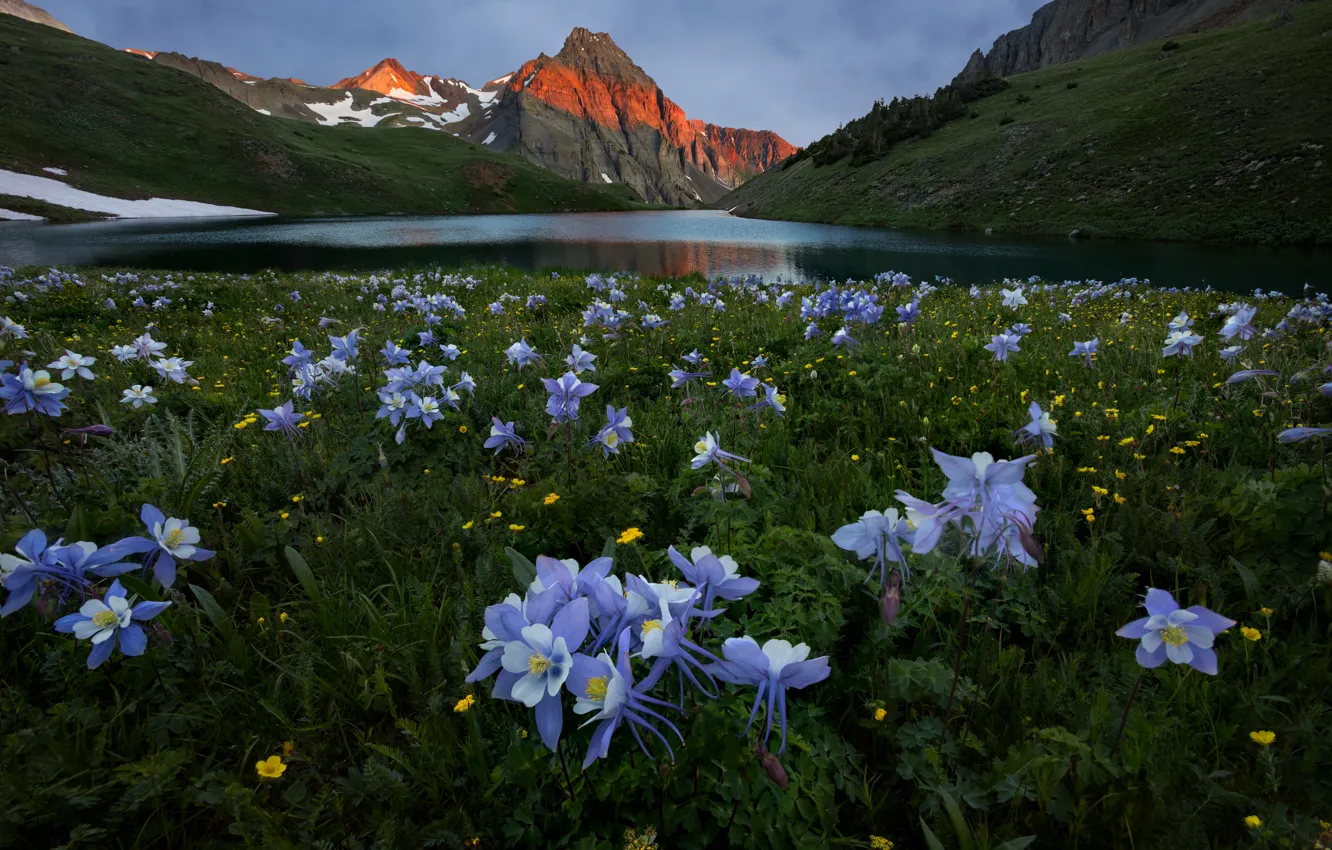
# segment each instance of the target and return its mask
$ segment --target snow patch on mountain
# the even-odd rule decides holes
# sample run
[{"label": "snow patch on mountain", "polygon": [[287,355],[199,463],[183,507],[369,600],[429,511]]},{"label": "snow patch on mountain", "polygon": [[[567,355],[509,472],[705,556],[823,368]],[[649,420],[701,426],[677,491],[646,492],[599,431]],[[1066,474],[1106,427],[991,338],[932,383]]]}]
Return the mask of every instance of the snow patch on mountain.
[{"label": "snow patch on mountain", "polygon": [[155,198],[144,200],[129,200],[99,195],[77,189],[57,180],[0,169],[0,193],[39,200],[70,208],[113,215],[126,218],[263,216],[275,213],[184,200]]},{"label": "snow patch on mountain", "polygon": [[326,103],[312,102],[305,104],[309,109],[317,114],[322,124],[329,126],[345,124],[356,124],[363,127],[373,127],[388,116],[377,116],[368,109],[359,110],[354,107],[354,95],[348,93],[344,99],[331,104]]}]

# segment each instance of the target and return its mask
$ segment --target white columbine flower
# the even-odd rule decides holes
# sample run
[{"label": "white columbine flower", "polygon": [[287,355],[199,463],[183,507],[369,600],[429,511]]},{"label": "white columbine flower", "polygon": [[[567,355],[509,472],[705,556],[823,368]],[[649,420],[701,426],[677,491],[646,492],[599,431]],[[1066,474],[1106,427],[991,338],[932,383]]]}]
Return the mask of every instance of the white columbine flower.
[{"label": "white columbine flower", "polygon": [[126,404],[130,404],[137,409],[146,404],[150,405],[155,404],[157,400],[152,394],[153,390],[152,386],[135,385],[130,388],[123,390],[123,395],[121,402]]},{"label": "white columbine flower", "polygon": [[153,537],[164,550],[177,559],[189,560],[194,554],[201,537],[198,529],[188,525],[188,520],[171,517],[162,522],[153,524],[152,531]]},{"label": "white columbine flower", "polygon": [[83,378],[91,380],[96,376],[87,367],[95,363],[96,358],[83,356],[66,349],[62,356],[48,365],[48,369],[61,369],[61,378],[66,380],[71,378],[76,374]]}]

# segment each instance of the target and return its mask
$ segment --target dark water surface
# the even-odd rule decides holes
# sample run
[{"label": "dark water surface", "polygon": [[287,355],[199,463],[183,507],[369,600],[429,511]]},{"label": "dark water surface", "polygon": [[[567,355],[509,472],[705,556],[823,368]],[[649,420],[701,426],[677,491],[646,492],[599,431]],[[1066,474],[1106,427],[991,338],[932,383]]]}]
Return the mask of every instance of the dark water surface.
[{"label": "dark water surface", "polygon": [[530,270],[561,268],[677,275],[696,271],[708,276],[752,273],[798,279],[861,279],[894,269],[925,280],[941,274],[963,284],[1038,275],[1048,280],[1146,278],[1164,286],[1206,286],[1247,293],[1257,287],[1296,293],[1308,282],[1321,290],[1332,288],[1332,249],[1269,248],[1057,238],[1025,238],[851,227],[743,219],[718,211],[654,212],[473,216],[289,219],[130,220],[64,225],[0,223],[0,265],[102,265],[204,271],[251,272],[266,268],[363,271],[412,266],[506,263]]}]

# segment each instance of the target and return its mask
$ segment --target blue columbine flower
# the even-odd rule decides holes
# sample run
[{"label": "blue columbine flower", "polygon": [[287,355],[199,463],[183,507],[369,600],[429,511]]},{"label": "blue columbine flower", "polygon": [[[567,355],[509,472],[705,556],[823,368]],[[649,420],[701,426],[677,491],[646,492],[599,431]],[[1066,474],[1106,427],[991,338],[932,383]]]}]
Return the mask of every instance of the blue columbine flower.
[{"label": "blue columbine flower", "polygon": [[1094,337],[1093,339],[1083,342],[1079,341],[1075,341],[1073,350],[1068,355],[1072,357],[1080,357],[1084,358],[1084,364],[1088,367],[1093,366],[1093,358],[1097,353],[1099,342],[1099,337]]},{"label": "blue columbine flower", "polygon": [[576,375],[580,374],[584,371],[596,371],[595,363],[596,355],[590,352],[583,350],[580,345],[575,343],[572,348],[572,353],[566,357],[566,362],[570,368]]},{"label": "blue columbine flower", "polygon": [[376,419],[388,418],[392,427],[396,427],[407,411],[409,399],[400,392],[391,392],[386,389],[380,389],[378,394],[382,405],[376,413]]},{"label": "blue columbine flower", "polygon": [[748,410],[755,411],[760,411],[764,409],[772,409],[777,416],[781,417],[784,413],[786,409],[783,402],[783,398],[780,393],[777,387],[770,385],[764,385],[764,391],[765,397],[753,405],[749,406]]},{"label": "blue columbine flower", "polygon": [[729,377],[722,382],[729,394],[736,398],[755,397],[759,380],[747,374],[741,374],[737,368],[733,368]]},{"label": "blue columbine flower", "polygon": [[844,346],[851,347],[858,346],[859,342],[850,335],[846,327],[842,327],[832,335],[832,344],[839,347]]},{"label": "blue columbine flower", "polygon": [[694,547],[687,558],[672,546],[667,549],[669,558],[685,577],[687,581],[702,593],[701,616],[711,617],[722,612],[713,610],[714,599],[737,601],[757,590],[759,586],[758,579],[740,576],[737,562],[729,555],[716,555],[706,546]]},{"label": "blue columbine flower", "polygon": [[916,554],[927,554],[937,545],[945,525],[954,524],[969,537],[968,553],[982,558],[994,549],[1028,566],[1036,565],[1036,555],[1027,550],[1034,547],[1034,538],[1028,543],[1038,511],[1035,494],[1022,482],[1025,468],[1036,456],[1030,455],[1014,460],[996,460],[988,453],[977,453],[968,458],[949,455],[931,448],[934,459],[948,478],[941,503],[934,504],[918,499],[901,490],[896,493],[898,500],[907,507],[907,518],[917,528],[912,547]]},{"label": "blue columbine flower", "polygon": [[1244,369],[1234,373],[1224,382],[1228,385],[1231,385],[1246,382],[1262,376],[1280,376],[1279,372],[1274,370],[1254,369]]},{"label": "blue columbine flower", "polygon": [[1217,675],[1217,657],[1213,647],[1215,635],[1236,625],[1235,621],[1221,616],[1200,605],[1182,610],[1172,595],[1165,590],[1150,588],[1146,593],[1144,605],[1150,616],[1129,623],[1116,632],[1118,636],[1140,641],[1136,654],[1139,665],[1149,669],[1159,666],[1168,659],[1177,664],[1188,664],[1200,672],[1211,675]]},{"label": "blue columbine flower", "polygon": [[157,508],[150,504],[143,504],[141,511],[141,519],[152,537],[132,537],[123,539],[104,548],[104,557],[114,561],[133,553],[146,553],[144,568],[151,567],[154,575],[163,587],[171,587],[176,580],[176,560],[202,561],[212,557],[215,552],[198,547],[200,536],[198,529],[190,526],[187,519],[168,518]]},{"label": "blue columbine flower", "polygon": [[1028,407],[1030,421],[1016,432],[1019,442],[1025,442],[1029,440],[1039,440],[1046,449],[1052,448],[1057,429],[1056,422],[1050,418],[1049,413],[1042,410],[1037,402],[1033,401]]},{"label": "blue columbine flower", "polygon": [[697,347],[688,354],[683,355],[682,359],[691,365],[697,366],[704,358],[697,349]]},{"label": "blue columbine flower", "polygon": [[748,463],[749,460],[721,449],[714,432],[706,432],[704,436],[697,441],[694,447],[696,455],[691,462],[691,468],[697,469],[714,462],[723,469],[730,471],[725,464],[726,459]]},{"label": "blue columbine flower", "polygon": [[384,359],[387,365],[391,366],[408,364],[409,360],[409,351],[396,345],[392,340],[387,340],[383,348],[380,352]]},{"label": "blue columbine flower", "polygon": [[583,644],[589,629],[588,601],[581,597],[565,605],[554,617],[550,626],[536,623],[522,627],[518,638],[506,642],[501,658],[501,669],[493,690],[493,697],[521,703],[535,710],[537,726],[543,743],[552,751],[556,749],[562,729],[563,709],[559,694],[572,669],[573,655]]},{"label": "blue columbine flower", "polygon": [[603,456],[607,457],[611,454],[618,454],[620,444],[635,442],[631,429],[633,420],[627,415],[627,406],[617,411],[613,405],[608,405],[606,409],[607,423],[587,445],[601,445],[603,452]]},{"label": "blue columbine flower", "polygon": [[1228,317],[1219,333],[1225,340],[1230,340],[1237,336],[1243,341],[1249,340],[1258,333],[1253,323],[1253,319],[1256,313],[1256,308],[1243,304],[1238,306],[1232,315]]},{"label": "blue columbine flower", "polygon": [[288,400],[287,402],[273,409],[261,409],[257,411],[268,420],[264,427],[264,431],[283,431],[292,436],[299,435],[298,425],[304,418],[304,414],[295,412],[292,401]]},{"label": "blue columbine flower", "polygon": [[711,372],[689,372],[679,369],[672,369],[668,374],[671,380],[671,388],[673,389],[685,386],[692,381],[710,377]]},{"label": "blue columbine flower", "polygon": [[872,510],[863,513],[859,521],[842,526],[832,536],[833,542],[842,549],[854,552],[860,560],[875,558],[865,581],[873,579],[881,570],[886,581],[890,562],[909,577],[909,566],[902,548],[902,543],[911,544],[915,535],[915,531],[905,517],[900,516],[896,508],[890,508],[883,512]]},{"label": "blue columbine flower", "polygon": [[898,316],[899,322],[910,326],[919,318],[920,312],[918,299],[914,299],[906,305],[895,307]]},{"label": "blue columbine flower", "polygon": [[992,352],[994,361],[1006,362],[1008,354],[1020,351],[1019,343],[1021,338],[1007,333],[1002,333],[992,336],[992,342],[983,347]]},{"label": "blue columbine flower", "polygon": [[630,632],[626,627],[619,635],[616,661],[605,651],[596,657],[580,654],[574,655],[570,674],[564,685],[577,699],[573,711],[580,715],[595,713],[584,725],[601,721],[593,733],[583,765],[587,768],[594,760],[608,756],[611,737],[622,722],[628,722],[643,752],[652,758],[635,727],[645,729],[659,738],[673,758],[673,751],[665,737],[645,719],[643,714],[658,719],[674,732],[682,743],[684,739],[678,728],[648,705],[674,707],[648,696],[635,687],[629,658]]},{"label": "blue columbine flower", "polygon": [[1295,427],[1284,430],[1277,435],[1277,439],[1282,443],[1288,443],[1299,442],[1316,437],[1320,437],[1332,435],[1332,428],[1304,427]]},{"label": "blue columbine flower", "polygon": [[492,425],[487,439],[484,444],[484,448],[493,448],[495,456],[507,446],[513,446],[515,451],[520,451],[526,448],[527,442],[516,434],[514,421],[506,423],[502,421],[497,417],[492,417]]},{"label": "blue columbine flower", "polygon": [[95,669],[108,659],[117,643],[125,656],[142,656],[147,646],[147,635],[138,623],[152,619],[170,606],[170,602],[141,602],[132,605],[122,585],[117,579],[108,590],[104,600],[91,599],[85,602],[78,613],[66,615],[55,621],[54,628],[57,632],[74,635],[77,640],[90,640],[93,647],[87,661],[88,670]]},{"label": "blue columbine flower", "polygon": [[728,638],[723,645],[724,662],[713,666],[711,672],[718,678],[732,683],[756,685],[757,691],[746,733],[753,723],[765,696],[767,700],[767,724],[763,739],[765,749],[778,711],[781,715],[782,744],[777,753],[784,752],[789,717],[786,701],[786,690],[802,689],[825,679],[831,674],[827,655],[808,660],[810,648],[804,643],[793,646],[788,641],[777,639],[767,641],[761,648],[751,637]]},{"label": "blue columbine flower", "polygon": [[69,389],[51,380],[49,372],[42,370],[34,371],[24,364],[19,367],[17,376],[6,373],[0,374],[0,399],[3,399],[6,412],[11,415],[22,414],[31,411],[54,418],[59,417],[65,408],[63,401],[70,393]]},{"label": "blue columbine flower", "polygon": [[520,370],[529,364],[539,361],[542,355],[538,354],[526,341],[525,338],[510,346],[505,352],[508,361]]},{"label": "blue columbine flower", "polygon": [[406,414],[406,419],[418,419],[427,429],[431,429],[435,421],[443,420],[443,414],[438,401],[432,396],[422,396],[412,393],[409,397],[409,402]]},{"label": "blue columbine flower", "polygon": [[1185,329],[1172,331],[1165,340],[1165,346],[1162,353],[1163,358],[1177,355],[1184,356],[1191,356],[1193,347],[1202,342],[1202,337]]},{"label": "blue columbine flower", "polygon": [[313,352],[305,348],[299,339],[295,339],[289,354],[281,362],[295,369],[308,365],[313,362]]},{"label": "blue columbine flower", "polygon": [[598,390],[598,385],[583,382],[572,372],[567,372],[558,379],[543,378],[543,384],[550,394],[546,406],[546,411],[556,422],[564,422],[578,419],[580,400]]},{"label": "blue columbine flower", "polygon": [[358,355],[358,330],[352,330],[345,337],[328,336],[332,349],[331,355],[334,359],[344,361],[354,361]]}]

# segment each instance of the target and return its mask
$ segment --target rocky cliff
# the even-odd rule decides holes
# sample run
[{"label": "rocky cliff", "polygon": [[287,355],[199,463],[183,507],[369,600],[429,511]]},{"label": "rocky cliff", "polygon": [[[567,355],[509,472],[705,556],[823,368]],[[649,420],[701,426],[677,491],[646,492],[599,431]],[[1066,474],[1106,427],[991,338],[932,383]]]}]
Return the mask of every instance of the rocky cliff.
[{"label": "rocky cliff", "polygon": [[492,119],[469,135],[471,139],[504,149],[511,149],[568,177],[590,181],[626,183],[648,201],[676,205],[708,204],[753,175],[763,171],[795,152],[796,148],[772,132],[725,128],[691,119],[605,34],[576,27],[554,57],[542,55],[522,65],[507,81]]},{"label": "rocky cliff", "polygon": [[1035,11],[1030,24],[999,36],[988,53],[976,50],[955,82],[971,81],[987,74],[1003,77],[1093,56],[1138,44],[1255,19],[1288,8],[1295,0],[1054,0]]}]

